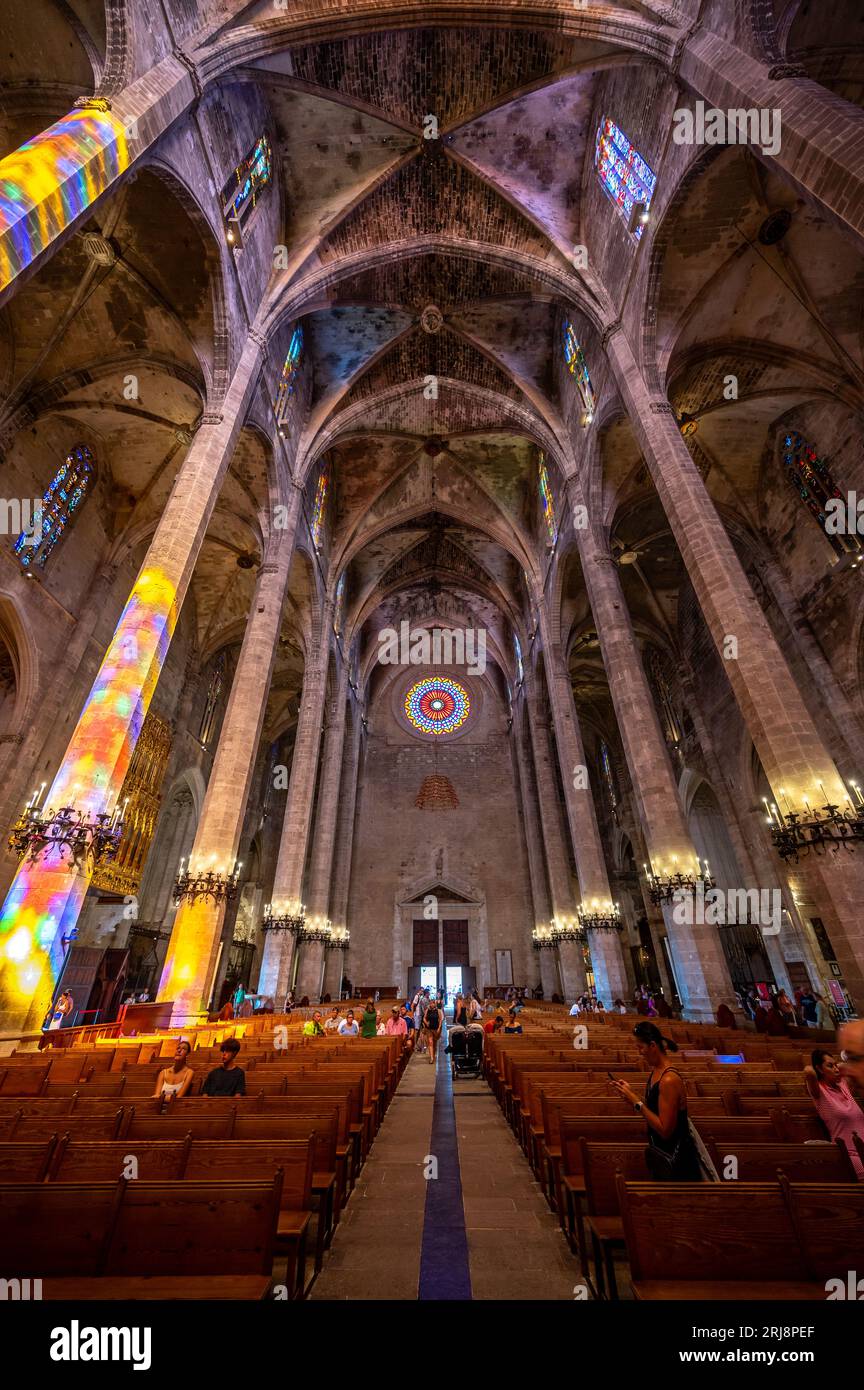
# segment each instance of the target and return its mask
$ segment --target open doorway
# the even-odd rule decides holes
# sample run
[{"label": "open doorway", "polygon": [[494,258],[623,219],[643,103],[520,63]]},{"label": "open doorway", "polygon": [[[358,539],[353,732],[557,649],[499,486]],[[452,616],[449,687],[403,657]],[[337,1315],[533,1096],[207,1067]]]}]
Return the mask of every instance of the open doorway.
[{"label": "open doorway", "polygon": [[438,971],[436,966],[427,965],[421,966],[420,975],[420,982],[422,990],[428,988],[432,996],[437,992],[438,975]]},{"label": "open doorway", "polygon": [[462,966],[447,965],[445,971],[446,1007],[451,1008],[457,994],[461,994],[463,986],[462,975]]}]

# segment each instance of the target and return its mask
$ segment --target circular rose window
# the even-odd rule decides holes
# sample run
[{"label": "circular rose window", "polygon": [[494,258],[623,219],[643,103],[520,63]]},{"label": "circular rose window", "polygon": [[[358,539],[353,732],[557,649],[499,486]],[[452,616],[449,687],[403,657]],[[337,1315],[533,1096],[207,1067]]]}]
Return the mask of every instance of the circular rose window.
[{"label": "circular rose window", "polygon": [[406,715],[412,725],[422,733],[437,735],[455,732],[466,722],[470,709],[470,700],[467,690],[458,682],[448,677],[427,677],[415,683],[406,694],[404,706]]}]

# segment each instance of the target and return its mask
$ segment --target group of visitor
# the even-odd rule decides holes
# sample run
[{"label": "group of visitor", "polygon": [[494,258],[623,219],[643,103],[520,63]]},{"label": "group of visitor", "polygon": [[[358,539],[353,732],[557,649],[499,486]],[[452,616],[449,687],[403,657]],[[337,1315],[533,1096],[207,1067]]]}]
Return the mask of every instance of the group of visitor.
[{"label": "group of visitor", "polygon": [[[237,1056],[241,1049],[241,1044],[235,1037],[228,1037],[220,1044],[221,1064],[209,1072],[201,1086],[199,1095],[223,1098],[246,1095],[246,1071],[237,1065]],[[158,1074],[153,1095],[169,1104],[188,1095],[194,1080],[194,1072],[189,1063],[192,1046],[186,1039],[178,1039],[173,1063]]]},{"label": "group of visitor", "polygon": [[772,986],[752,986],[746,990],[739,991],[739,999],[742,1010],[754,1024],[757,1032],[780,1037],[796,1027],[807,1027],[828,1031],[834,1026],[829,1006],[823,995],[808,984],[794,989],[794,1000],[784,988],[777,989]]}]

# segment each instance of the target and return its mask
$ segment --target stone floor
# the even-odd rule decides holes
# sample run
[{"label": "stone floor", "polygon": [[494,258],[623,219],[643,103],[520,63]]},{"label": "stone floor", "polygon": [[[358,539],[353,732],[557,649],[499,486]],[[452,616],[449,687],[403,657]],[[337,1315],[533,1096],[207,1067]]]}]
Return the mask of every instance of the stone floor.
[{"label": "stone floor", "polygon": [[[447,1261],[464,1262],[465,1237],[471,1297],[476,1300],[572,1300],[580,1277],[578,1265],[486,1083],[482,1080],[447,1081],[448,1058],[442,1052],[434,1069],[425,1057],[415,1056],[408,1065],[310,1295],[314,1300],[446,1298]],[[450,1121],[449,1106],[455,1115],[457,1155],[435,1155],[431,1149],[437,1080],[437,1133]],[[447,1184],[449,1191],[438,1191],[427,1212],[428,1181]],[[437,1159],[438,1177],[426,1179],[425,1173],[434,1171],[429,1159]],[[441,1232],[429,1228],[441,1219]]]}]

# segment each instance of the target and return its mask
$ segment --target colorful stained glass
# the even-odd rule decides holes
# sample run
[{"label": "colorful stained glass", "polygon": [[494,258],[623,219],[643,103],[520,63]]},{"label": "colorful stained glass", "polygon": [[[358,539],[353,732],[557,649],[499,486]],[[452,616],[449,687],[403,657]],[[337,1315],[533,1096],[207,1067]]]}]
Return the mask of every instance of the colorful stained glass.
[{"label": "colorful stained glass", "polygon": [[277,421],[281,423],[285,416],[288,400],[295,390],[297,378],[303,355],[303,335],[302,328],[298,323],[293,332],[283,366],[274,404],[274,409]]},{"label": "colorful stained glass", "polygon": [[346,575],[344,570],[337,584],[334,605],[333,630],[337,635],[341,635],[344,615],[344,600]]},{"label": "colorful stained glass", "polygon": [[313,507],[311,526],[311,532],[313,544],[316,550],[320,549],[321,541],[323,536],[330,477],[329,470],[329,464],[325,461],[320,472]]},{"label": "colorful stained glass", "polygon": [[544,518],[551,546],[555,546],[557,539],[558,532],[553,497],[544,455],[541,451],[538,462],[538,483]]},{"label": "colorful stained glass", "polygon": [[617,804],[614,775],[608,748],[605,743],[600,743],[600,757],[602,768],[608,791],[611,805],[613,812],[616,808]]},{"label": "colorful stained glass", "polygon": [[847,497],[838,485],[826,460],[818,457],[815,448],[806,441],[798,431],[789,431],[784,438],[783,464],[788,478],[804,504],[817,521],[835,551],[840,555],[861,550],[860,542],[854,534],[837,534],[826,530],[827,517],[825,507],[829,498],[841,499],[845,509]]},{"label": "colorful stained glass", "polygon": [[248,155],[243,159],[225,185],[222,192],[223,213],[227,226],[236,223],[242,229],[256,205],[260,193],[272,180],[272,156],[267,136],[262,135]]},{"label": "colorful stained glass", "polygon": [[426,677],[415,683],[406,694],[404,705],[406,716],[416,729],[424,733],[438,736],[454,732],[464,724],[470,712],[470,701],[468,693],[460,683],[448,677]]},{"label": "colorful stained glass", "polygon": [[85,499],[93,479],[93,458],[87,446],[79,445],[70,451],[61,467],[55,475],[41,502],[41,523],[37,512],[32,519],[33,528],[20,533],[13,550],[25,569],[43,568],[68,526],[73,516]]},{"label": "colorful stained glass", "polygon": [[516,662],[517,684],[521,684],[524,679],[524,672],[522,650],[518,636],[514,631],[513,639]]},{"label": "colorful stained glass", "polygon": [[[608,117],[602,120],[597,131],[595,149],[595,164],[603,189],[616,205],[620,214],[629,228],[634,206],[642,204],[643,214],[647,213],[656,185],[656,176],[617,125]],[[632,233],[637,240],[641,238],[643,227],[640,222]]]},{"label": "colorful stained glass", "polygon": [[576,337],[572,323],[565,321],[563,332],[563,346],[565,362],[569,371],[575,378],[588,423],[593,416],[596,400],[583,350]]}]

